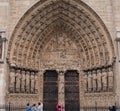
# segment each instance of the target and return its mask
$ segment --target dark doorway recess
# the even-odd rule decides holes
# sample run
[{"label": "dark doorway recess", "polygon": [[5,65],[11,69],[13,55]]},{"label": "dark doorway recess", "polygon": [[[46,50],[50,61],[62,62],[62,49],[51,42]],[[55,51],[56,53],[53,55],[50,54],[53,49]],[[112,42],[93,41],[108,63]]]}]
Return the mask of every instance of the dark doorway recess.
[{"label": "dark doorway recess", "polygon": [[79,73],[75,70],[68,70],[67,72],[66,70],[65,77],[65,111],[79,111],[80,107],[79,98]]},{"label": "dark doorway recess", "polygon": [[56,111],[56,105],[58,101],[58,73],[54,70],[46,70],[44,74],[44,82],[43,86],[44,84],[43,89],[43,110],[46,111]]}]

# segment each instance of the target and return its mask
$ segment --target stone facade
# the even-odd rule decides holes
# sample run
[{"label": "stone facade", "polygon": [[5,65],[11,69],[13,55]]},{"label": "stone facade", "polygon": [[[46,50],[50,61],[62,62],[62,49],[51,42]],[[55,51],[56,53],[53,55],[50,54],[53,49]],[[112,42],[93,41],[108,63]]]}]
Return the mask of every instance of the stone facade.
[{"label": "stone facade", "polygon": [[120,17],[119,12],[120,8],[118,0],[110,1],[112,0],[15,0],[1,0],[0,3],[0,46],[0,87],[1,91],[0,94],[0,101],[3,101],[3,104],[11,101],[14,105],[19,99],[19,104],[25,104],[28,102],[32,103],[40,101],[43,101],[43,92],[44,79],[43,77],[45,70],[55,70],[58,72],[64,72],[63,74],[59,73],[59,84],[58,91],[59,93],[58,98],[62,98],[60,102],[65,103],[65,91],[63,90],[65,80],[64,79],[64,75],[67,70],[77,70],[79,74],[79,87],[80,91],[79,94],[80,104],[84,106],[87,102],[89,106],[97,104],[101,106],[106,105],[120,104],[120,87],[119,83],[120,75],[119,76],[120,70],[119,60],[120,58],[119,44],[120,26]]}]

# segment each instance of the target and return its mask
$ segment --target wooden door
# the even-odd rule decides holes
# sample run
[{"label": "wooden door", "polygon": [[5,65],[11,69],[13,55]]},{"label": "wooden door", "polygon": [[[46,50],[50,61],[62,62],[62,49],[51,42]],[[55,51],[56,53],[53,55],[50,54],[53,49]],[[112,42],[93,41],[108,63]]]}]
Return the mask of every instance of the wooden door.
[{"label": "wooden door", "polygon": [[79,104],[80,106],[79,101],[79,75],[76,70],[70,70],[66,72],[65,75],[65,111],[79,111],[80,107]]},{"label": "wooden door", "polygon": [[47,70],[44,74],[44,79],[43,94],[43,104],[44,102],[43,106],[43,110],[46,111],[56,111],[56,105],[58,101],[58,73],[54,70]]}]

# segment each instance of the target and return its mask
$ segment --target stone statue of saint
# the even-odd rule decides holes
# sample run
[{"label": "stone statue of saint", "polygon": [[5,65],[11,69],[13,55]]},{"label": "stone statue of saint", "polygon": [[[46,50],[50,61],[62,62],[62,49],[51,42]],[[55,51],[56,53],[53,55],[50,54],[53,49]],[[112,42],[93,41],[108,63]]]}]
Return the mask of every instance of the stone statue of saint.
[{"label": "stone statue of saint", "polygon": [[84,76],[84,78],[85,90],[86,93],[88,90],[88,78],[86,73]]},{"label": "stone statue of saint", "polygon": [[32,93],[36,92],[34,91],[35,87],[35,81],[34,72],[32,72],[31,75],[31,93]]},{"label": "stone statue of saint", "polygon": [[25,75],[25,71],[22,71],[21,76],[22,76],[21,81],[21,92],[24,93],[25,93],[25,79],[26,79]]},{"label": "stone statue of saint", "polygon": [[11,68],[10,70],[10,74],[9,78],[10,76],[9,80],[10,84],[9,82],[9,89],[10,93],[16,92],[15,91],[15,72],[14,68]]},{"label": "stone statue of saint", "polygon": [[93,91],[96,91],[97,87],[97,80],[96,71],[93,71],[92,75],[93,79],[92,83],[93,81]]},{"label": "stone statue of saint", "polygon": [[107,89],[107,73],[105,69],[103,69],[102,72],[102,87],[103,91],[106,91]]},{"label": "stone statue of saint", "polygon": [[92,76],[90,70],[88,73],[88,91],[91,92],[92,90]]},{"label": "stone statue of saint", "polygon": [[20,70],[17,70],[16,75],[16,92],[19,93],[20,91],[21,78]]},{"label": "stone statue of saint", "polygon": [[101,75],[101,70],[99,68],[97,71],[97,85],[98,83],[97,91],[101,91],[102,86]]},{"label": "stone statue of saint", "polygon": [[28,70],[26,73],[26,93],[30,93],[30,72]]},{"label": "stone statue of saint", "polygon": [[114,76],[112,68],[110,67],[108,70],[108,85],[109,91],[112,91],[113,90],[114,82]]},{"label": "stone statue of saint", "polygon": [[35,74],[35,93],[38,93],[38,76],[39,75]]}]

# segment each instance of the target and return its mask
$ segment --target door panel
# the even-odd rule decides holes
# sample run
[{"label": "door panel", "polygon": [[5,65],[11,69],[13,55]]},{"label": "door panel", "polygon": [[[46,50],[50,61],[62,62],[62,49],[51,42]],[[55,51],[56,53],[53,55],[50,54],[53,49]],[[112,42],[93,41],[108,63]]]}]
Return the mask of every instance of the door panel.
[{"label": "door panel", "polygon": [[43,98],[44,106],[43,107],[44,111],[56,111],[56,105],[58,101],[58,73],[54,70],[47,70],[44,74],[44,83],[43,90],[44,90],[43,94]]},{"label": "door panel", "polygon": [[79,104],[80,106],[79,101],[79,75],[76,70],[70,70],[66,72],[65,75],[65,111],[79,111],[79,106],[80,108]]}]

